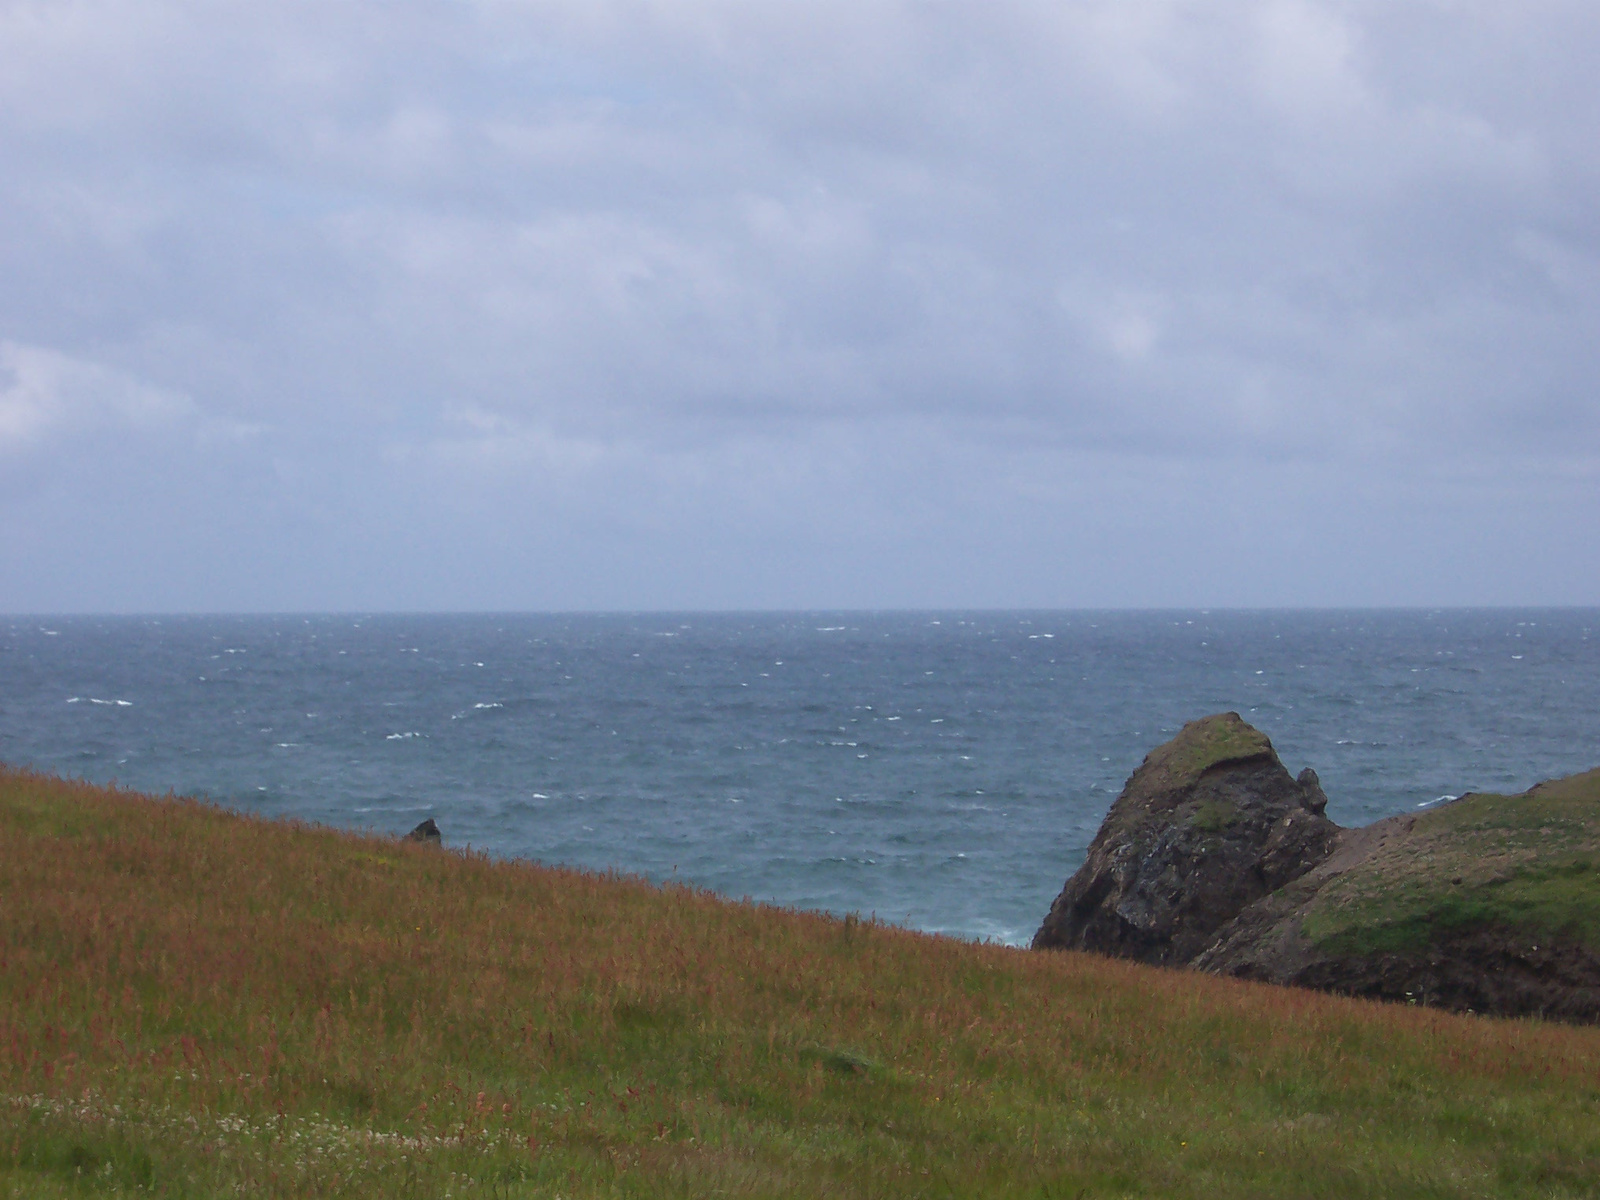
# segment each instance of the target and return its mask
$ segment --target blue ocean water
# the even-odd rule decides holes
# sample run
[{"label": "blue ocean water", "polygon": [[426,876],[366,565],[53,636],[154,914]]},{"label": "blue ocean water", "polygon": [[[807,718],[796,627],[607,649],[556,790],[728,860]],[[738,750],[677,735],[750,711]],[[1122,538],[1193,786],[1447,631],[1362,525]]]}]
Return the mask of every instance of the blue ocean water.
[{"label": "blue ocean water", "polygon": [[1335,821],[1356,825],[1469,790],[1511,790],[1600,764],[1600,610],[895,613],[7,618],[0,626],[0,760],[151,791],[201,795],[240,809],[396,834],[433,815],[450,842],[506,856],[681,879],[731,895],[878,918],[967,937],[1026,942],[1144,753],[1195,716],[1233,708],[1270,735],[1292,772],[1310,764],[1321,774]]}]

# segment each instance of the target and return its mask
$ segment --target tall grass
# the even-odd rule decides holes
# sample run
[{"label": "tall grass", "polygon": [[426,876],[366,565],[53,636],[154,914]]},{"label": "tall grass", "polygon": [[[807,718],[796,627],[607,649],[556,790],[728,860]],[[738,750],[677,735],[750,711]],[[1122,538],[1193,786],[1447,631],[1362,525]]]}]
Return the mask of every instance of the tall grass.
[{"label": "tall grass", "polygon": [[153,798],[17,771],[0,771],[0,1195],[519,1196],[1582,1196],[1600,1189],[1600,1032],[1381,1006],[1068,954],[1038,954],[725,900],[689,888],[491,860],[479,855],[229,814],[191,801]]}]

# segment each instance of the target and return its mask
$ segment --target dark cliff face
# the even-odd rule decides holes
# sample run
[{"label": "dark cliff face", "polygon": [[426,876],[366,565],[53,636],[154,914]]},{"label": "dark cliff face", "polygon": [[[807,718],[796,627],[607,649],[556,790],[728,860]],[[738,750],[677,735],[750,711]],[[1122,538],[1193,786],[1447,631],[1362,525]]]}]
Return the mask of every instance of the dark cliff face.
[{"label": "dark cliff face", "polygon": [[1547,782],[1517,796],[1467,795],[1426,813],[1398,815],[1363,828],[1342,830],[1322,815],[1326,801],[1313,771],[1291,779],[1264,736],[1230,712],[1193,722],[1145,759],[1109,812],[1080,870],[1068,881],[1032,942],[1035,949],[1077,949],[1260,981],[1496,1015],[1535,1015],[1575,1021],[1600,1022],[1600,770]]},{"label": "dark cliff face", "polygon": [[1265,737],[1232,712],[1192,721],[1171,741],[1153,751],[1127,783],[1092,844],[1083,867],[1067,882],[1033,941],[1034,949],[1082,949],[1159,964],[1188,964],[1211,944],[1217,932],[1252,904],[1312,869],[1327,857],[1340,830],[1322,814],[1326,801],[1312,771],[1292,778]]}]

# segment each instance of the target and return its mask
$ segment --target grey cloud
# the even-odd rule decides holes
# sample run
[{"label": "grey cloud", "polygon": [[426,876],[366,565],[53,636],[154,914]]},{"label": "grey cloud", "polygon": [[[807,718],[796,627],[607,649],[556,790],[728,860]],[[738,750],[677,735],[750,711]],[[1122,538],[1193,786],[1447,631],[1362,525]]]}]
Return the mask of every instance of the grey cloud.
[{"label": "grey cloud", "polygon": [[143,429],[171,423],[194,412],[192,402],[185,396],[145,384],[125,374],[48,349],[0,341],[0,453],[18,453],[53,439],[128,428]]},{"label": "grey cloud", "polygon": [[[1586,7],[1263,0],[954,4],[535,3],[286,5],[104,2],[0,9],[0,338],[23,357],[0,382],[0,430],[31,479],[115,479],[153,527],[146,552],[181,564],[209,554],[218,569],[145,604],[256,606],[263,584],[229,539],[254,545],[279,606],[453,604],[431,581],[452,553],[572,565],[566,591],[531,566],[457,571],[461,604],[1010,602],[1216,602],[1230,574],[1265,553],[1214,532],[1231,521],[1260,522],[1286,545],[1348,549],[1349,530],[1389,527],[1353,581],[1238,594],[1237,601],[1428,600],[1466,559],[1517,562],[1563,548],[1483,521],[1490,508],[1594,532],[1600,263],[1592,60],[1600,35]],[[36,432],[123,411],[113,401],[38,401],[39,363],[77,364],[132,394],[183,398],[190,415],[141,427],[165,449],[108,466],[117,448]],[[1190,571],[1145,578],[1116,545],[1164,546],[1177,562],[1210,537]],[[62,539],[98,537],[62,494],[26,518]],[[1407,545],[1418,561],[1451,544],[1454,556],[1410,583],[1393,563]],[[1511,498],[1464,485],[1515,463],[1525,481]],[[640,574],[609,565],[642,537],[665,557]],[[1023,561],[1034,551],[1099,565],[1055,576]],[[180,485],[149,481],[157,460],[210,496],[210,514]],[[1595,575],[1559,573],[1563,600],[1592,595]],[[60,604],[66,581],[0,603]],[[50,565],[41,533],[23,557]],[[727,562],[723,591],[702,581]]]}]

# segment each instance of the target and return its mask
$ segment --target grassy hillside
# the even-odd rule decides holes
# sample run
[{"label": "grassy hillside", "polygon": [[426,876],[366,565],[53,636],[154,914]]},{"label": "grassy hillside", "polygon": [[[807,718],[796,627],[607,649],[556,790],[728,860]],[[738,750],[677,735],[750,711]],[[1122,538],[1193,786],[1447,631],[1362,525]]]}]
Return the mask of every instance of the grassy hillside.
[{"label": "grassy hillside", "polygon": [[1417,816],[1407,832],[1384,845],[1366,861],[1328,882],[1305,911],[1304,930],[1315,945],[1351,953],[1410,952],[1427,945],[1434,937],[1464,928],[1495,927],[1518,932],[1531,940],[1560,939],[1600,950],[1600,769],[1542,784],[1521,795],[1474,794]]},{"label": "grassy hillside", "polygon": [[720,900],[691,890],[519,865],[381,839],[240,818],[189,802],[157,800],[19,772],[0,772],[0,1195],[335,1196],[1328,1196],[1585,1196],[1600,1190],[1600,1031],[1459,1017],[1064,954],[1036,954]]}]

